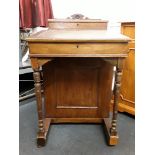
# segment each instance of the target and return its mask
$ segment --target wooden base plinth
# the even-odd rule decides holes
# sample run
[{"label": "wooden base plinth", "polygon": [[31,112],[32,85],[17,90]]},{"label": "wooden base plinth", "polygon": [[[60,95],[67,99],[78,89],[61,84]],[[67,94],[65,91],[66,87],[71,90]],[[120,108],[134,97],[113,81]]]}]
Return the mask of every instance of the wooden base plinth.
[{"label": "wooden base plinth", "polygon": [[135,116],[135,108],[128,105],[122,104],[124,103],[120,103],[119,102],[118,107],[119,112],[126,112],[134,116]]},{"label": "wooden base plinth", "polygon": [[110,126],[111,126],[110,122],[111,122],[109,118],[104,118],[103,121],[105,135],[107,140],[107,144],[112,146],[117,144],[118,143],[118,139],[119,139],[118,135],[114,136],[110,135]]},{"label": "wooden base plinth", "polygon": [[82,120],[83,119],[71,118],[45,118],[44,121],[45,132],[38,132],[37,139],[37,145],[38,147],[42,147],[45,146],[47,140],[47,136],[49,129],[51,123],[99,123],[103,122],[105,135],[107,140],[108,145],[116,145],[118,142],[118,135],[114,136],[110,135],[110,128],[111,122],[109,118],[105,118],[103,119],[99,118],[93,119],[91,120],[90,118]]},{"label": "wooden base plinth", "polygon": [[51,118],[51,123],[57,123],[55,124],[60,123],[102,123],[103,119],[101,118]]},{"label": "wooden base plinth", "polygon": [[[132,104],[128,105],[125,103],[119,103],[118,106],[118,111],[121,112],[125,112],[134,116],[135,116],[135,108]],[[113,105],[114,103],[113,102],[115,101],[111,100],[110,109],[111,113],[113,110]],[[131,107],[131,105],[132,105],[132,106]]]}]

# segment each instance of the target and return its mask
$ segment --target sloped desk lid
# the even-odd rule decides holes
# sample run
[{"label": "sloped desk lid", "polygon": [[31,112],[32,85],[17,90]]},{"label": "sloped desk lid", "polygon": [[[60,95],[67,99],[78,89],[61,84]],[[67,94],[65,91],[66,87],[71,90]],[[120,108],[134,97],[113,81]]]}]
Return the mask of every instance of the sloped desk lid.
[{"label": "sloped desk lid", "polygon": [[128,37],[121,34],[116,33],[112,32],[109,30],[57,30],[47,29],[49,30],[44,30],[34,34],[30,36],[26,39],[29,42],[129,42],[131,39]]}]

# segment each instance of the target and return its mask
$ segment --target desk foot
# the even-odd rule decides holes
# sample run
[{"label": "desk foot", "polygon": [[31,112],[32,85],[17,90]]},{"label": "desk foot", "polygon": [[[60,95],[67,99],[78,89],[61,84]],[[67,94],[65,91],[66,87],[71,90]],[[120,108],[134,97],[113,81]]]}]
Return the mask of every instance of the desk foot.
[{"label": "desk foot", "polygon": [[46,142],[46,137],[44,131],[43,133],[39,132],[38,131],[37,140],[37,147],[39,148],[45,146]]},{"label": "desk foot", "polygon": [[37,135],[37,146],[38,148],[42,147],[46,145],[47,137],[47,136],[49,129],[51,121],[51,118],[45,118],[44,120],[44,124],[45,132],[41,132],[39,131]]},{"label": "desk foot", "polygon": [[109,118],[104,118],[103,121],[104,128],[105,134],[107,140],[107,144],[112,146],[118,144],[118,139],[119,139],[118,135],[116,135],[114,136],[110,134],[110,132],[111,122]]}]

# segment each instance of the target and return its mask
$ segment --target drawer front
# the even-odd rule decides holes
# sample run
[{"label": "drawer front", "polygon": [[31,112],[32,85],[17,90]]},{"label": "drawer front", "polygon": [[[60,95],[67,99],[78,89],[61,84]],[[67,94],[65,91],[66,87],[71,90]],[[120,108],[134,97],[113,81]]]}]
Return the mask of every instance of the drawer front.
[{"label": "drawer front", "polygon": [[128,50],[128,43],[62,43],[31,43],[29,44],[30,54],[54,55],[63,55],[68,54],[73,55],[73,56],[78,54],[82,55],[101,54],[127,54]]},{"label": "drawer front", "polygon": [[135,48],[135,40],[134,39],[130,41],[129,44],[129,48]]},{"label": "drawer front", "polygon": [[92,22],[86,23],[75,22],[73,23],[49,23],[49,28],[54,29],[99,29],[106,30],[107,28],[107,22],[100,22],[96,23],[98,22],[94,23],[93,22],[91,23]]}]

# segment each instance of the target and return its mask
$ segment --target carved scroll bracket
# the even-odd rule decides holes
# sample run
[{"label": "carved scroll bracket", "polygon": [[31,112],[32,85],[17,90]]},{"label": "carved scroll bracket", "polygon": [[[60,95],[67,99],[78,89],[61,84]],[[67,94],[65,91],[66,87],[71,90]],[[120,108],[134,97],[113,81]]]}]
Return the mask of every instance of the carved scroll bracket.
[{"label": "carved scroll bracket", "polygon": [[122,68],[122,63],[124,58],[100,58],[103,60],[107,62],[112,65],[117,67],[118,66]]},{"label": "carved scroll bracket", "polygon": [[53,58],[31,58],[31,65],[33,70],[37,70],[45,64],[50,61],[53,61],[55,59]]}]

